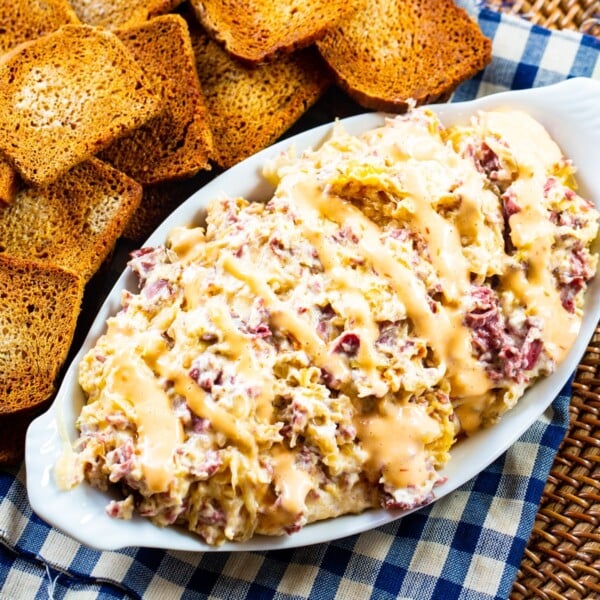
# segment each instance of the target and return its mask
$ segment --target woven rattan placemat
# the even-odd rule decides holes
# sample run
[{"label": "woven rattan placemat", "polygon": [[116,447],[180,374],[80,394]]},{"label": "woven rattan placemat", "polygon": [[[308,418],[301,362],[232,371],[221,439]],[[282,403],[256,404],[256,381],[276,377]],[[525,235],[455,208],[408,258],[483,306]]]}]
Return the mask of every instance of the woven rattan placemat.
[{"label": "woven rattan placemat", "polygon": [[554,599],[562,598],[575,599],[600,598],[600,346],[600,325],[596,331],[576,372],[570,409],[570,426],[558,452],[546,484],[532,532],[511,595],[511,599],[531,598]]},{"label": "woven rattan placemat", "polygon": [[487,0],[486,4],[491,8],[499,11],[518,15],[525,18],[534,23],[548,28],[573,30],[600,37],[600,0]]},{"label": "woven rattan placemat", "polygon": [[[555,599],[600,599],[600,328],[599,324],[576,373],[570,409],[570,426],[558,452],[545,487],[534,525],[510,598],[514,600],[526,598]],[[488,0],[488,7],[503,12],[518,15],[542,26],[554,29],[570,29],[600,37],[600,0]]]}]

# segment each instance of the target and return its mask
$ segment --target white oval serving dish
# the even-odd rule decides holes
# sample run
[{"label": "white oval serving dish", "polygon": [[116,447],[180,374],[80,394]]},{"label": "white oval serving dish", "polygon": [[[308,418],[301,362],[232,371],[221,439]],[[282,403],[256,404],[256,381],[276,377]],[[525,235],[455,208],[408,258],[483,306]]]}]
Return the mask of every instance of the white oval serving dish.
[{"label": "white oval serving dish", "polygon": [[[66,372],[61,386],[51,407],[33,422],[28,431],[26,442],[26,469],[29,500],[34,511],[47,522],[88,546],[106,550],[130,546],[199,551],[238,551],[282,549],[324,542],[361,532],[385,524],[406,514],[398,511],[372,510],[359,515],[346,516],[309,525],[297,533],[283,537],[256,537],[244,543],[228,543],[216,548],[203,543],[198,537],[179,528],[160,528],[140,516],[128,521],[111,518],[105,512],[108,495],[83,483],[71,491],[61,491],[54,481],[54,465],[61,454],[66,440],[73,441],[76,437],[75,421],[85,398],[77,382],[77,365],[83,355],[104,331],[106,319],[120,308],[120,295],[123,288],[137,290],[134,276],[126,271],[118,280],[93,323],[81,349]],[[446,125],[466,121],[475,111],[503,107],[521,108],[540,121],[578,168],[579,192],[600,207],[600,100],[600,81],[578,78],[547,87],[494,94],[469,102],[431,106]],[[553,375],[535,384],[498,424],[456,445],[451,452],[452,458],[443,471],[447,481],[436,489],[436,500],[447,495],[484,469],[511,445],[547,408],[575,369],[600,318],[600,276],[591,282],[587,296],[586,309],[580,335],[566,359]],[[262,179],[261,170],[266,160],[293,146],[299,152],[306,148],[318,146],[329,134],[332,125],[324,125],[275,144],[230,169],[196,192],[166,219],[147,241],[150,246],[163,243],[167,234],[174,226],[201,223],[205,203],[223,194],[258,200],[267,198],[272,188]],[[381,124],[384,114],[370,113],[342,120],[349,133],[358,133]]]}]

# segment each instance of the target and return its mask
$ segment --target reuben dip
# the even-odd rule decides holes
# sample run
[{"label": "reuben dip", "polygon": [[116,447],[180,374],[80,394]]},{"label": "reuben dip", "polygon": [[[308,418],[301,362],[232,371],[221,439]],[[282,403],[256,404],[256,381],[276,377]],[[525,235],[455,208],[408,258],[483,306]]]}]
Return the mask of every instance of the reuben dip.
[{"label": "reuben dip", "polygon": [[205,227],[173,229],[165,245],[135,251],[128,266],[139,278],[139,293],[123,292],[121,311],[109,320],[107,330],[80,363],[79,380],[88,400],[77,421],[79,432],[68,486],[84,481],[101,489],[116,488],[122,495],[108,504],[108,514],[128,519],[134,511],[160,525],[182,524],[210,544],[245,540],[257,533],[275,535],[294,532],[309,522],[374,507],[411,508],[429,503],[456,438],[494,423],[535,380],[552,372],[568,351],[579,331],[585,286],[596,270],[596,257],[589,251],[598,229],[598,211],[575,191],[574,168],[539,123],[519,111],[480,112],[468,126],[445,128],[431,111],[416,108],[363,135],[349,136],[339,124],[319,150],[278,156],[264,171],[277,188],[266,203],[251,203],[241,198],[216,199],[209,206]]}]

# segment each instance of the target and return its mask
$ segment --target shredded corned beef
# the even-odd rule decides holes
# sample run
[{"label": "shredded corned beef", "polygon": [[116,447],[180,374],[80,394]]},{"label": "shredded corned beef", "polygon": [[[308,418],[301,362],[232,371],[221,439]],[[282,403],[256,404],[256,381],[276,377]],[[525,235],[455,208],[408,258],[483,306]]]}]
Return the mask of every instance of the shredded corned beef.
[{"label": "shredded corned beef", "polygon": [[264,300],[261,298],[254,302],[248,321],[244,324],[241,325],[248,333],[257,338],[264,338],[272,336],[273,334],[270,327],[270,312],[265,305]]},{"label": "shredded corned beef", "polygon": [[133,442],[128,438],[121,446],[112,450],[106,454],[106,463],[110,468],[110,474],[109,478],[111,482],[115,483],[128,476],[133,469],[134,451]]},{"label": "shredded corned beef", "polygon": [[142,287],[145,283],[148,276],[153,270],[157,264],[163,263],[167,261],[166,249],[163,247],[154,248],[150,247],[145,247],[131,252],[128,266],[137,277],[139,286]]},{"label": "shredded corned beef", "polygon": [[212,450],[208,450],[205,454],[203,460],[198,462],[192,466],[191,471],[199,480],[207,480],[221,467],[223,462],[219,452]]},{"label": "shredded corned beef", "polygon": [[554,274],[558,283],[562,305],[568,312],[573,313],[575,309],[575,298],[585,285],[592,277],[594,273],[592,267],[583,247],[579,244],[569,255],[569,268],[565,270],[555,270]]},{"label": "shredded corned beef", "polygon": [[476,156],[477,160],[476,164],[480,170],[488,176],[492,180],[498,179],[498,173],[501,169],[501,163],[496,153],[490,148],[486,142],[482,142],[479,151]]},{"label": "shredded corned beef", "polygon": [[343,353],[351,357],[356,355],[360,347],[360,338],[356,333],[350,332],[345,332],[335,341],[333,351],[339,353]]},{"label": "shredded corned beef", "polygon": [[514,214],[518,213],[521,209],[517,202],[517,198],[514,189],[511,187],[506,190],[506,192],[501,196],[503,203],[503,208],[505,219],[507,219]]},{"label": "shredded corned beef", "polygon": [[173,289],[169,281],[164,279],[158,279],[144,286],[142,292],[145,299],[157,301],[162,300],[166,300],[172,297],[174,293]]},{"label": "shredded corned beef", "polygon": [[498,298],[494,290],[486,286],[473,286],[472,291],[473,307],[466,316],[465,321],[467,326],[473,330],[473,346],[477,356],[486,365],[489,376],[495,381],[510,379],[518,383],[528,382],[527,372],[534,368],[539,358],[543,348],[540,332],[529,319],[524,322],[522,330],[516,331],[509,325],[500,310]]},{"label": "shredded corned beef", "polygon": [[417,503],[411,502],[398,501],[389,493],[385,493],[383,497],[382,504],[383,507],[389,510],[408,510],[413,509],[419,506],[424,506],[432,502],[434,498],[433,493],[430,493],[423,497]]},{"label": "shredded corned beef", "polygon": [[205,391],[210,393],[215,385],[221,385],[223,382],[223,371],[222,364],[213,356],[209,354],[201,354],[195,359],[189,372],[189,377],[194,381]]}]

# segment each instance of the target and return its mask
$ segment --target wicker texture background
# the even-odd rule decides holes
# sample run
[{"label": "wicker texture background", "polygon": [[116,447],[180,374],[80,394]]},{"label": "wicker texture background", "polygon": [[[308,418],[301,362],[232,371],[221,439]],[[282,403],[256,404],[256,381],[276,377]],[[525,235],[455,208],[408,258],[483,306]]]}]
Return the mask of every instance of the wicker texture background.
[{"label": "wicker texture background", "polygon": [[574,30],[600,37],[600,0],[488,0],[487,5],[496,10],[521,16],[536,24],[549,28]]},{"label": "wicker texture background", "polygon": [[570,409],[570,426],[559,450],[548,479],[529,541],[511,595],[511,600],[527,598],[557,599],[561,598],[575,599],[600,598],[600,367],[600,326],[589,345],[576,373]]}]

